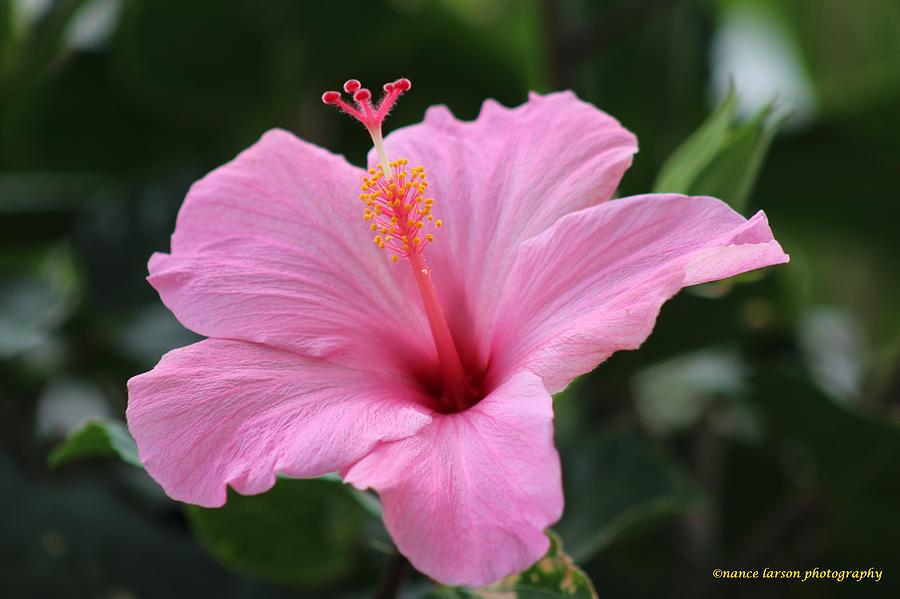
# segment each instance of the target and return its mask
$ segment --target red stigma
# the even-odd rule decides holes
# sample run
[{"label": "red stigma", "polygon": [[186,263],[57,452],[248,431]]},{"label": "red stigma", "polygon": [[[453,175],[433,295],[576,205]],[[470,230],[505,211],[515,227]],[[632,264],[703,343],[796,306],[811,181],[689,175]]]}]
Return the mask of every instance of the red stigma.
[{"label": "red stigma", "polygon": [[323,93],[322,98],[323,103],[328,104],[336,104],[339,99],[340,101],[341,94],[336,91],[327,91]]},{"label": "red stigma", "polygon": [[336,106],[360,122],[371,131],[379,131],[384,120],[401,95],[412,88],[409,79],[401,78],[383,85],[384,94],[374,107],[371,102],[373,95],[369,89],[362,87],[361,82],[355,79],[348,79],[343,86],[344,92],[350,95],[355,106],[344,100],[340,92],[331,91],[325,92],[322,96],[323,103]]}]

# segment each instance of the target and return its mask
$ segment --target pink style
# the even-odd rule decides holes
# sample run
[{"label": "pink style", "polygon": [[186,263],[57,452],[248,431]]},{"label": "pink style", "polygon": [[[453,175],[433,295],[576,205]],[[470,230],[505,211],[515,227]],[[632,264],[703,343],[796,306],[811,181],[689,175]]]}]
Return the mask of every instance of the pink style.
[{"label": "pink style", "polygon": [[514,110],[486,100],[476,121],[460,122],[443,106],[429,108],[424,121],[382,137],[381,124],[397,98],[412,87],[403,79],[386,85],[380,104],[354,79],[344,85],[355,106],[329,91],[322,98],[361,121],[374,139],[368,171],[284,131],[270,130],[260,141],[192,186],[179,214],[169,253],[151,257],[149,281],[182,324],[209,339],[168,353],[153,370],[129,380],[128,422],[147,470],[173,499],[209,507],[224,505],[227,485],[244,494],[263,493],[275,484],[277,474],[301,478],[339,472],[347,483],[379,493],[386,526],[397,546],[417,569],[442,583],[481,586],[528,567],[548,550],[545,529],[558,520],[564,508],[559,458],[553,443],[552,395],[618,350],[636,350],[651,332],[662,304],[685,287],[788,261],[761,212],[747,220],[715,198],[660,194],[611,199],[637,148],[635,137],[613,118],[568,92],[532,96]]}]

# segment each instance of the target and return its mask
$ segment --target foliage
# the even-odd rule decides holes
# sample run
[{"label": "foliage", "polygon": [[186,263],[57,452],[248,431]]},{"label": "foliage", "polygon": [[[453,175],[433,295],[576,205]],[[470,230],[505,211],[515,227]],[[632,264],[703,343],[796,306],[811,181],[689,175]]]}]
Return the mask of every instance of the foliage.
[{"label": "foliage", "polygon": [[544,598],[597,599],[598,596],[590,580],[563,551],[562,542],[554,532],[548,532],[550,547],[546,555],[530,568],[521,573],[512,575],[489,588],[476,590],[450,587],[443,587],[428,595],[428,599],[526,599],[540,597]]},{"label": "foliage", "polygon": [[[578,439],[565,450],[565,487],[567,502],[565,515],[556,529],[565,541],[571,555],[578,561],[584,561],[616,541],[619,536],[640,525],[646,526],[659,519],[688,511],[698,499],[698,494],[681,472],[653,447],[633,431],[605,431]],[[602,477],[596,476],[596,472],[603,472]]]},{"label": "foliage", "polygon": [[208,509],[192,506],[188,508],[188,516],[195,534],[217,559],[238,571],[261,578],[300,587],[320,586],[350,575],[359,563],[365,521],[370,515],[351,496],[340,481],[316,479],[310,480],[279,479],[275,487],[262,495],[246,497],[232,492],[225,506],[217,509]]},{"label": "foliage", "polygon": [[701,126],[676,149],[663,165],[654,185],[654,191],[713,196],[722,199],[738,211],[743,211],[767,150],[778,128],[778,121],[773,121],[771,114],[774,107],[774,101],[761,109],[746,122],[736,123],[736,112],[741,98],[731,85],[725,97]]},{"label": "foliage", "polygon": [[114,456],[128,463],[141,467],[136,445],[123,423],[118,421],[95,419],[88,422],[71,434],[65,441],[51,452],[48,459],[50,466],[56,467],[78,459],[97,456]]},{"label": "foliage", "polygon": [[[280,481],[269,494],[231,498],[223,510],[187,508],[165,497],[141,469],[123,423],[127,378],[152,367],[164,351],[196,341],[164,308],[144,280],[148,255],[167,248],[178,207],[191,183],[277,125],[361,163],[367,143],[356,127],[319,106],[319,94],[351,75],[377,82],[407,75],[417,86],[392,117],[392,127],[417,122],[429,104],[444,103],[463,118],[475,117],[485,96],[513,106],[530,90],[571,89],[615,116],[639,137],[641,149],[619,192],[625,195],[655,190],[717,195],[746,214],[764,208],[792,263],[742,285],[720,284],[677,296],[662,311],[653,335],[638,352],[619,353],[556,399],[556,427],[566,486],[567,512],[555,528],[572,557],[606,597],[714,596],[731,591],[709,579],[711,567],[808,564],[883,567],[888,573],[878,586],[778,586],[781,597],[897,596],[897,482],[900,340],[896,168],[900,161],[900,11],[893,0],[795,0],[721,0],[707,3],[684,0],[374,2],[363,15],[335,3],[81,0],[0,1],[0,487],[0,587],[12,596],[367,597],[378,584],[390,548],[374,499],[334,480]],[[770,97],[751,105],[758,88],[736,88],[710,110],[709,96],[724,23],[748,8],[775,25],[809,85],[813,112],[792,125],[775,114],[790,98]],[[64,384],[68,379],[89,383],[97,396],[87,403]],[[432,583],[411,574],[408,596],[431,591]],[[494,596],[495,591],[443,589],[444,596]],[[558,553],[551,567],[578,572]]]}]

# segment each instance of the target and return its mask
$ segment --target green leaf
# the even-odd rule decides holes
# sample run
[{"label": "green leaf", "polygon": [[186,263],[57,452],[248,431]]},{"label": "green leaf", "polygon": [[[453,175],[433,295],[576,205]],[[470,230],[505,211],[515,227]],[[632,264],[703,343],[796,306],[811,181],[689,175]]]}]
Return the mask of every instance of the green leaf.
[{"label": "green leaf", "polygon": [[691,195],[711,195],[724,200],[737,211],[742,211],[745,207],[769,146],[782,121],[771,117],[775,102],[767,105],[746,122],[737,122],[736,117],[740,97],[731,86],[725,97],[703,124],[676,149],[663,165],[654,185],[654,192],[681,193]]},{"label": "green leaf", "polygon": [[[274,488],[262,495],[242,496],[229,489],[229,499],[224,507],[215,509],[187,506],[187,515],[200,542],[218,560],[237,571],[264,579],[299,587],[320,586],[352,573],[358,564],[362,547],[368,536],[374,541],[386,536],[381,526],[381,506],[376,498],[344,484],[336,474],[328,474],[320,478],[303,480],[279,477]],[[54,467],[85,458],[100,456],[115,457],[142,468],[135,442],[123,422],[95,418],[87,422],[51,452],[48,461]]]},{"label": "green leaf", "polygon": [[695,504],[699,495],[681,472],[653,446],[635,432],[626,430],[596,434],[579,440],[563,450],[563,461],[566,465],[565,473],[566,511],[556,530],[566,542],[571,554],[577,561],[582,562],[637,526],[650,524],[662,518],[686,511]]},{"label": "green leaf", "polygon": [[630,380],[637,412],[647,429],[657,434],[666,435],[689,430],[713,412],[716,416],[710,423],[717,432],[750,440],[758,439],[761,423],[743,400],[748,390],[748,367],[742,353],[730,348],[713,347],[678,355],[638,370]]},{"label": "green leaf", "polygon": [[560,538],[551,531],[547,531],[551,544],[547,554],[526,571],[508,577],[495,585],[482,589],[469,589],[453,587],[442,587],[427,595],[431,599],[536,599],[540,598],[597,599],[597,594],[590,580],[584,572],[575,565],[573,561],[563,550]]},{"label": "green leaf", "polygon": [[366,524],[370,516],[346,486],[338,480],[329,478],[304,480],[279,478],[275,486],[264,495],[242,496],[230,490],[226,506],[214,510],[188,505],[187,514],[197,537],[214,557],[227,566],[243,573],[282,584],[298,587],[320,586],[348,576],[354,569],[360,557]]},{"label": "green leaf", "polygon": [[57,467],[66,463],[84,458],[101,456],[108,457],[116,457],[135,466],[142,467],[137,451],[136,445],[124,423],[115,420],[101,419],[94,419],[88,421],[78,429],[69,435],[67,439],[53,450],[49,456],[48,461],[51,467]]},{"label": "green leaf", "polygon": [[0,73],[0,91],[7,85],[20,86],[39,77],[50,68],[63,50],[66,30],[74,17],[82,6],[91,0],[58,0],[51,4],[50,9],[27,31],[18,39],[14,40],[16,45],[9,48],[4,57],[4,68]]},{"label": "green leaf", "polygon": [[2,79],[7,51],[8,48],[12,43],[14,35],[13,21],[15,16],[13,12],[13,3],[7,0],[0,3],[0,79]]},{"label": "green leaf", "polygon": [[735,118],[739,97],[733,87],[729,87],[728,93],[703,124],[674,151],[661,168],[654,186],[654,192],[687,193],[695,180],[714,158],[727,139],[729,130]]},{"label": "green leaf", "polygon": [[0,359],[12,358],[37,347],[67,319],[76,306],[79,298],[78,280],[70,249],[65,245],[55,246],[35,257],[28,256],[25,266],[14,263],[14,257],[0,261]]},{"label": "green leaf", "polygon": [[770,117],[775,105],[771,103],[765,107],[747,123],[731,130],[727,142],[716,155],[706,169],[701,172],[691,186],[689,193],[697,195],[709,195],[723,199],[739,212],[743,211],[760,171],[764,159],[773,138],[783,120]]}]

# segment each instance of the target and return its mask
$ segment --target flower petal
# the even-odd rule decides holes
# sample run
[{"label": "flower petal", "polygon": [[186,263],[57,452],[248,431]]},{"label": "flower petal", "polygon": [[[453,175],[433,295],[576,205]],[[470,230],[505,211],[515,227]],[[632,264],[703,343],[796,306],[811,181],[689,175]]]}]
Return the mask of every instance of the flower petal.
[{"label": "flower petal", "polygon": [[[493,101],[486,101],[477,120],[470,122],[457,121],[444,105],[430,108],[422,124],[399,129],[385,139],[391,158],[406,158],[427,168],[430,194],[437,198],[435,213],[446,223],[427,250],[427,258],[433,270],[435,283],[444,306],[452,306],[447,315],[453,334],[465,353],[475,352],[486,360],[482,331],[488,329],[519,243],[545,230],[565,214],[610,199],[637,148],[635,137],[613,118],[568,92],[540,96],[533,93],[527,103],[510,110]],[[369,163],[375,164],[378,158],[372,152]]]},{"label": "flower petal", "polygon": [[360,488],[370,487],[377,490],[383,504],[386,525],[397,547],[417,569],[445,584],[481,586],[528,567],[548,550],[548,540],[543,531],[561,516],[563,501],[559,458],[553,443],[552,400],[538,377],[524,371],[513,376],[468,411],[452,414],[435,414],[431,423],[411,438],[381,445],[345,473],[345,479]]},{"label": "flower petal", "polygon": [[502,379],[505,373],[527,368],[540,375],[552,393],[562,389],[575,377],[590,370],[617,350],[637,348],[651,332],[661,305],[683,287],[727,277],[789,260],[771,233],[765,216],[761,211],[748,221],[716,198],[659,194],[620,199],[572,214],[560,220],[556,225],[522,245],[506,289],[492,343],[492,377]]},{"label": "flower petal", "polygon": [[390,268],[387,257],[373,245],[355,194],[364,173],[341,158],[275,129],[231,162],[214,171],[192,187],[179,214],[170,255],[156,253],[150,261],[150,282],[182,323],[201,335],[263,343],[297,352],[353,364],[384,359],[403,362],[408,355],[433,355],[423,309],[408,297],[416,297],[410,276],[400,268]]},{"label": "flower petal", "polygon": [[227,484],[242,494],[262,493],[274,485],[277,472],[294,477],[312,477],[345,468],[368,453],[378,442],[398,440],[413,434],[431,421],[428,410],[417,403],[420,393],[410,381],[346,368],[260,345],[234,341],[210,339],[167,353],[153,370],[130,379],[127,421],[146,469],[173,499],[213,508],[225,504]]}]

